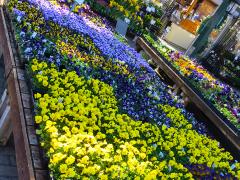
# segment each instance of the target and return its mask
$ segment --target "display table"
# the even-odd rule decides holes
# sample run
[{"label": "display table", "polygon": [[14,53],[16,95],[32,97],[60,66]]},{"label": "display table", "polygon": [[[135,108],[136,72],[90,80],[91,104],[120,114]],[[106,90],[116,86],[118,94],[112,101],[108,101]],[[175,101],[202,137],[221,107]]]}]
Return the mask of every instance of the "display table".
[{"label": "display table", "polygon": [[165,37],[165,40],[178,46],[184,49],[187,49],[192,43],[196,36],[193,34],[187,31],[178,25],[174,23],[171,26],[171,30],[169,31]]},{"label": "display table", "polygon": [[142,50],[148,54],[150,58],[154,61],[158,68],[159,69],[166,74],[168,78],[172,80],[174,84],[178,87],[193,104],[198,108],[199,112],[203,113],[218,131],[221,138],[227,141],[227,146],[231,149],[233,154],[235,154],[236,158],[240,160],[238,153],[240,150],[240,134],[238,130],[218,111],[208,100],[204,99],[204,97],[199,90],[194,87],[185,77],[181,75],[175,67],[162,55],[155,49],[149,45],[145,39],[138,37],[136,41],[136,47],[138,52]]}]

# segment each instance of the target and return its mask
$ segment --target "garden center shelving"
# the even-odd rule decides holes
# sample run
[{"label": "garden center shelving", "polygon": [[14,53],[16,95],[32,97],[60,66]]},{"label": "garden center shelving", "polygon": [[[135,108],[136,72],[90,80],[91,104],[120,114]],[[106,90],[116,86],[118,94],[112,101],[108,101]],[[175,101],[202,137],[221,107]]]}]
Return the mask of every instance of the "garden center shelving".
[{"label": "garden center shelving", "polygon": [[174,81],[174,82],[187,96],[215,125],[218,129],[219,128],[223,135],[227,137],[227,138],[236,149],[239,153],[240,149],[240,134],[238,130],[225,118],[210,104],[212,103],[205,101],[200,92],[193,87],[191,85],[170,63],[159,53],[152,47],[143,39],[143,38],[139,37],[136,41],[137,45],[137,49],[139,52],[142,48],[158,66],[158,68],[159,68],[166,73],[168,77]]}]

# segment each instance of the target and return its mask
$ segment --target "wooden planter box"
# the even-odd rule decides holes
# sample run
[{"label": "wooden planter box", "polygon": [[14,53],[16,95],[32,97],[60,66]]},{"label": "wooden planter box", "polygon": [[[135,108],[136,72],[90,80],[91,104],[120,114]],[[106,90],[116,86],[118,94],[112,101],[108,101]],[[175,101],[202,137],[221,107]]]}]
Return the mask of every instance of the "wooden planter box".
[{"label": "wooden planter box", "polygon": [[[35,127],[32,110],[33,110],[33,102],[31,90],[29,89],[26,77],[25,67],[21,63],[18,53],[17,46],[14,39],[14,33],[11,27],[11,21],[6,22],[3,9],[0,6],[0,48],[2,51],[5,67],[5,75],[7,82],[7,90],[9,99],[10,111],[10,118],[14,139],[15,148],[16,154],[16,159],[18,172],[18,176],[19,180],[45,180],[49,179],[49,175],[47,165],[42,157],[42,151],[39,145],[39,142],[35,131]],[[9,27],[6,27],[8,23]]]}]

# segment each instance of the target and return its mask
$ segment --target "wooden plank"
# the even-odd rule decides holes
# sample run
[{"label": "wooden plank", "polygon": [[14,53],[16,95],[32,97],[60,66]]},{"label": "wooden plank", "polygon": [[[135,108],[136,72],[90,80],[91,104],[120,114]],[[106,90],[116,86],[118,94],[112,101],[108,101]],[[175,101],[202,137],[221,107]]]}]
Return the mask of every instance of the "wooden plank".
[{"label": "wooden plank", "polygon": [[2,114],[3,114],[4,110],[7,105],[8,101],[7,92],[7,90],[5,89],[0,100],[0,118]]},{"label": "wooden plank", "polygon": [[24,108],[24,112],[26,120],[26,124],[29,126],[34,126],[34,120],[32,116],[32,112],[31,109]]},{"label": "wooden plank", "polygon": [[4,111],[2,115],[1,113],[0,124],[0,144],[2,145],[6,145],[7,142],[12,132],[12,130],[10,118],[10,107],[8,104],[4,109]]},{"label": "wooden plank", "polygon": [[33,160],[34,168],[38,169],[42,169],[43,167],[43,163],[42,159],[40,155],[39,148],[36,146],[31,146],[31,147],[33,154]]},{"label": "wooden plank", "polygon": [[11,50],[11,46],[9,37],[6,23],[3,12],[2,8],[1,7],[0,16],[0,48],[2,49],[3,53],[5,68],[5,73],[6,77],[7,77],[11,70],[14,65],[15,67],[15,64],[12,51]]},{"label": "wooden plank", "polygon": [[[24,62],[19,51],[18,44],[15,44],[16,42],[14,34],[14,28],[10,19],[7,27],[9,31],[11,44],[11,49],[14,53],[14,61],[16,65],[12,67],[12,71],[10,71],[9,77],[10,79],[12,72],[16,78],[15,84],[16,90],[16,94],[19,99],[17,99],[18,103],[19,110],[22,128],[22,129],[18,130],[23,134],[23,141],[21,141],[24,150],[24,154],[27,158],[25,162],[23,162],[24,166],[29,169],[27,169],[27,175],[24,174],[21,165],[18,165],[18,174],[20,171],[19,178],[20,179],[28,180],[27,176],[28,174],[30,179],[50,179],[50,176],[48,172],[48,161],[44,155],[44,153],[41,148],[38,141],[35,130],[35,124],[33,118],[33,105],[34,103],[32,98],[33,96],[31,89],[30,90],[27,83],[27,78],[25,77],[26,73],[25,67],[20,65],[18,62]],[[16,160],[21,159],[21,157]],[[18,152],[15,153],[18,155]],[[15,138],[15,133],[14,136]]]},{"label": "wooden plank", "polygon": [[30,145],[37,145],[35,146],[39,145],[36,133],[35,127],[33,126],[27,126],[27,130],[29,138],[29,141]]},{"label": "wooden plank", "polygon": [[48,171],[44,170],[36,170],[36,180],[45,180],[49,179],[49,175]]},{"label": "wooden plank", "polygon": [[[29,94],[29,90],[27,84],[25,80],[19,80],[20,88],[21,93]],[[19,77],[19,76],[18,75],[18,77]]]},{"label": "wooden plank", "polygon": [[[18,176],[19,180],[31,180],[35,179],[30,149],[29,144],[25,119],[21,95],[17,75],[17,69],[16,69],[13,55],[9,37],[7,28],[3,12],[3,11],[0,7],[0,46],[3,50],[3,54],[5,67],[5,72],[7,79],[7,87],[9,95],[9,99],[11,108],[10,114],[10,118],[12,122],[12,126],[14,138],[15,146],[16,157],[18,172]],[[26,102],[27,106],[30,105]]]},{"label": "wooden plank", "polygon": [[5,89],[0,100],[0,144],[4,146],[5,146],[9,138],[12,131],[10,119],[10,111],[9,100],[7,94],[7,90]]},{"label": "wooden plank", "polygon": [[4,146],[7,142],[9,138],[11,133],[12,133],[12,129],[10,119],[10,110],[9,101],[7,93],[7,90],[5,89],[0,100],[0,144]]},{"label": "wooden plank", "polygon": [[8,87],[10,98],[10,104],[12,109],[11,112],[11,116],[13,127],[13,131],[15,146],[17,164],[19,179],[22,180],[34,179],[34,175],[32,162],[27,133],[24,115],[21,98],[20,91],[18,87],[18,83],[16,73],[17,75],[15,68],[10,75],[7,81],[8,81]]},{"label": "wooden plank", "polygon": [[181,88],[181,89],[196,106],[207,116],[220,131],[224,137],[226,137],[229,141],[235,148],[239,153],[240,151],[240,138],[239,134],[234,131],[221,117],[212,110],[209,106],[192,88],[184,81],[182,77],[181,77],[154,51],[143,39],[139,37],[136,42],[143,50],[147,52],[158,65],[174,82],[177,86]]}]

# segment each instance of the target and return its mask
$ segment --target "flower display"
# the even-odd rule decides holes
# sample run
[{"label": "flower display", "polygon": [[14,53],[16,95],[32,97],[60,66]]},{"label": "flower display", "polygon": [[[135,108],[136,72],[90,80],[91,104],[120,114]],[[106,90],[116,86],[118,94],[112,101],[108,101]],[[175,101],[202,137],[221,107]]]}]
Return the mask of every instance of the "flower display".
[{"label": "flower display", "polygon": [[[17,8],[26,12],[32,11],[30,15],[25,14],[22,22],[17,24],[24,30],[28,30],[32,29],[46,36],[51,38],[51,40],[55,41],[57,48],[65,56],[61,59],[58,55],[57,59],[58,59],[56,63],[60,65],[70,58],[71,62],[75,62],[75,65],[78,64],[81,59],[85,62],[89,62],[96,67],[100,67],[108,71],[102,71],[98,72],[88,69],[86,75],[96,77],[112,85],[116,90],[116,94],[121,104],[122,110],[133,118],[140,119],[143,121],[149,120],[156,123],[170,126],[171,123],[169,118],[166,118],[165,113],[158,109],[158,104],[166,104],[175,105],[180,108],[182,108],[182,112],[193,125],[193,127],[203,134],[206,133],[206,129],[202,123],[198,122],[188,113],[183,108],[183,104],[179,103],[177,99],[167,92],[169,92],[166,86],[157,78],[155,73],[141,57],[137,52],[124,45],[115,39],[114,42],[118,43],[120,47],[125,48],[121,52],[126,54],[126,58],[122,61],[115,58],[110,58],[108,53],[107,61],[99,56],[101,50],[96,48],[96,44],[88,38],[84,39],[83,35],[77,35],[73,30],[71,35],[70,31],[63,27],[60,27],[57,23],[49,22],[42,23],[41,19],[44,19],[41,13],[40,13],[32,6],[24,2],[17,5]],[[64,47],[59,47],[59,44],[67,44],[65,43],[59,43],[55,38],[66,40],[67,38],[68,44],[67,49],[71,49],[69,52],[63,51]],[[78,47],[78,49],[82,49],[82,56],[78,56],[79,52],[74,51],[73,46],[76,50],[76,42],[79,42],[79,45],[84,47]],[[34,45],[28,45],[29,40],[25,40],[23,46],[29,46],[30,50]],[[116,62],[108,68],[102,65],[112,64],[112,60]],[[112,74],[115,68],[122,74]],[[111,31],[106,31],[114,38],[115,38]],[[122,75],[125,71],[126,66],[127,67],[125,76]],[[74,69],[83,72],[75,66]],[[34,49],[39,50],[39,45]],[[34,22],[40,22],[38,26]],[[30,37],[30,43],[34,39]],[[46,51],[45,47],[41,52]],[[98,35],[102,37],[103,35],[99,33]],[[64,58],[64,62],[59,60]],[[48,59],[49,55],[48,56],[43,59]],[[72,46],[68,45],[72,42]],[[51,59],[53,59],[53,55],[51,55]],[[52,51],[53,44],[52,46],[50,52]],[[139,65],[133,62],[138,62]],[[82,42],[89,42],[87,43],[80,43]],[[87,69],[83,67],[84,71]],[[29,23],[26,23],[26,19]],[[116,44],[112,44],[113,47]],[[120,49],[116,49],[117,52]],[[83,55],[87,53],[89,55]],[[36,55],[32,55],[33,58]],[[126,73],[130,71],[130,74]],[[79,38],[79,40],[74,41]],[[130,61],[135,58],[135,60]]]},{"label": "flower display", "polygon": [[[109,17],[109,16],[114,19],[120,18],[123,19],[128,19],[128,23],[131,29],[133,29],[135,32],[140,33],[144,32],[151,25],[156,25],[157,27],[161,26],[161,23],[160,18],[162,14],[161,6],[155,5],[159,3],[151,2],[146,2],[142,0],[110,0],[107,8],[100,5],[93,0],[87,0],[91,7],[97,11],[101,11],[104,14]],[[98,5],[102,7],[99,9]],[[104,9],[105,11],[101,10]]]},{"label": "flower display", "polygon": [[[70,178],[77,179],[83,178],[90,179],[112,179],[116,178],[123,179],[138,179],[177,178],[192,179],[193,176],[184,165],[191,163],[205,164],[209,167],[214,169],[219,173],[230,174],[239,178],[239,163],[234,163],[234,169],[231,168],[230,161],[233,159],[231,155],[218,147],[217,141],[211,140],[191,129],[191,125],[179,119],[175,116],[176,120],[183,123],[183,127],[177,129],[173,127],[169,128],[166,126],[159,127],[149,123],[144,123],[140,121],[135,121],[125,114],[120,114],[117,105],[117,101],[114,95],[112,87],[96,79],[91,79],[87,80],[82,77],[77,75],[75,71],[57,70],[54,64],[49,65],[44,62],[40,62],[35,59],[29,64],[35,87],[45,90],[45,94],[35,93],[37,112],[35,119],[40,128],[38,132],[42,139],[42,145],[47,151],[50,161],[49,166],[54,177],[58,179],[66,179]],[[171,117],[175,108],[162,107]]]},{"label": "flower display", "polygon": [[211,75],[209,72],[196,62],[193,61],[181,55],[181,53],[170,50],[159,41],[155,41],[150,35],[144,35],[144,36],[148,42],[170,62],[171,62],[174,67],[185,77],[203,94],[205,98],[211,102],[239,131],[240,127],[240,94],[233,89],[228,85],[221,82]]},{"label": "flower display", "polygon": [[96,23],[82,14],[70,13],[69,8],[44,0],[35,0],[19,1],[11,0],[8,6],[12,13],[16,39],[20,48],[20,52],[26,61],[28,69],[28,74],[31,79],[34,95],[35,120],[41,144],[49,160],[49,168],[51,176],[55,179],[176,179],[211,178],[239,178],[239,163],[233,159],[230,153],[225,151],[217,141],[209,138],[205,125],[199,122],[189,113],[185,109],[181,101],[171,93],[171,89],[158,78],[154,71],[136,51],[117,39],[114,33],[105,26]]},{"label": "flower display", "polygon": [[71,11],[77,14],[90,20],[96,24],[97,25],[101,27],[105,27],[109,29],[113,30],[112,25],[105,17],[100,16],[92,10],[88,4],[84,3],[80,5],[77,4],[73,1],[67,1],[57,0],[55,1],[49,1],[52,3],[57,6],[61,6],[63,8]]}]

